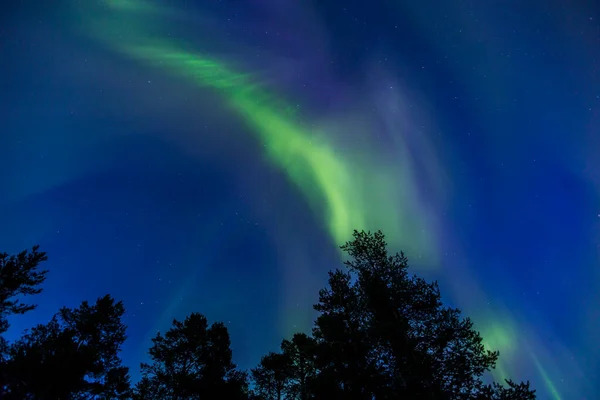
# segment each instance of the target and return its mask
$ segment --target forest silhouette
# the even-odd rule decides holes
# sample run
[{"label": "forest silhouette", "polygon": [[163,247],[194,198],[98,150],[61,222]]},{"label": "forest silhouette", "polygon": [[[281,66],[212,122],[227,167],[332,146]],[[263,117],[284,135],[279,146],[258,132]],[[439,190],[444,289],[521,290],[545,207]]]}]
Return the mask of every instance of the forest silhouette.
[{"label": "forest silhouette", "polygon": [[229,334],[222,322],[210,322],[200,313],[194,312],[182,321],[174,320],[169,330],[156,335],[148,352],[150,362],[141,364],[141,379],[134,385],[120,357],[120,351],[126,339],[126,327],[122,321],[125,310],[123,303],[107,295],[92,304],[84,300],[78,308],[61,308],[49,323],[37,325],[14,342],[7,342],[5,335],[9,328],[8,316],[28,313],[36,307],[26,299],[40,293],[48,271],[41,268],[47,257],[37,246],[15,255],[0,253],[0,398],[10,400],[132,399],[141,400],[202,400],[206,399],[233,400],[321,400],[377,400],[390,399],[425,400],[528,400],[537,398],[528,381],[517,383],[511,380],[489,383],[489,372],[494,368],[500,353],[487,349],[471,320],[456,309],[443,305],[438,285],[409,273],[408,261],[403,253],[389,254],[383,232],[354,231],[352,240],[340,247],[348,256],[343,269],[330,270],[327,287],[319,292],[318,302],[313,306],[317,314],[311,334],[299,332],[281,342],[280,350],[263,356],[257,366],[249,371],[243,371],[234,364]]}]

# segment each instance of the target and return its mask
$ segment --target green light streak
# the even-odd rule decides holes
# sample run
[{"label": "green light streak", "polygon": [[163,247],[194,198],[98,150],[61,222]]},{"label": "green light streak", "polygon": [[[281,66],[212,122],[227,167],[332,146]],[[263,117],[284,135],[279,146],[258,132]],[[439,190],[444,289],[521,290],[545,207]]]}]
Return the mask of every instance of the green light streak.
[{"label": "green light streak", "polygon": [[499,351],[500,356],[495,369],[492,371],[492,375],[496,381],[503,382],[507,379],[510,378],[507,367],[507,361],[513,358],[515,348],[516,338],[514,327],[510,324],[510,320],[504,318],[504,322],[500,324],[501,318],[492,319],[496,323],[490,324],[490,319],[486,320],[488,328],[479,331],[484,339],[483,343],[486,349],[490,351]]},{"label": "green light streak", "polygon": [[267,106],[268,96],[247,82],[246,76],[233,73],[224,66],[214,61],[189,53],[178,50],[173,46],[133,46],[125,50],[131,55],[167,69],[193,80],[199,85],[212,87],[227,93],[229,104],[240,113],[259,136],[270,159],[287,172],[291,180],[298,185],[314,204],[319,190],[326,199],[329,229],[336,242],[342,242],[354,227],[364,227],[367,216],[361,209],[361,199],[352,186],[351,171],[326,143],[312,143],[310,134],[281,116],[281,112],[274,106]]},{"label": "green light streak", "polygon": [[563,400],[559,392],[546,370],[541,364],[535,354],[532,351],[531,356],[538,371],[543,380],[546,387],[555,400]]},{"label": "green light streak", "polygon": [[[95,14],[86,10],[91,22],[87,27],[93,27],[91,35],[109,47],[131,58],[152,66],[163,69],[198,85],[216,90],[229,105],[249,126],[263,145],[268,159],[275,165],[285,171],[289,179],[301,189],[316,214],[324,213],[328,230],[334,243],[342,243],[348,239],[353,229],[383,229],[393,244],[400,244],[408,251],[430,257],[435,247],[430,230],[421,229],[424,224],[419,219],[420,206],[410,194],[414,191],[407,171],[395,175],[375,160],[346,159],[331,141],[325,139],[324,135],[307,128],[295,119],[288,105],[253,82],[251,75],[237,73],[221,62],[198,53],[186,50],[185,46],[174,41],[146,34],[150,30],[140,19],[122,18],[121,11],[157,11],[148,3],[129,0],[123,3],[111,0],[105,4],[118,14],[107,19],[104,25]],[[403,194],[397,188],[403,188]]]}]

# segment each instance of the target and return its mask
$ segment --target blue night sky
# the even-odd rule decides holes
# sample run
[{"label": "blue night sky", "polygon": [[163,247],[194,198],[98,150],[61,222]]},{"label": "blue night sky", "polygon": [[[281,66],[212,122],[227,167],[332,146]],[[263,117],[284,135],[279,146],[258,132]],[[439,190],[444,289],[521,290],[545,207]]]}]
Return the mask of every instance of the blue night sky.
[{"label": "blue night sky", "polygon": [[327,270],[340,266],[339,246],[356,229],[383,229],[393,250],[405,250],[415,272],[439,281],[444,299],[472,316],[488,345],[502,353],[494,377],[531,380],[541,399],[594,399],[600,389],[600,290],[600,7],[592,1],[423,0],[419,1],[179,0],[60,0],[49,2],[22,0],[0,10],[0,251],[13,253],[38,244],[48,253],[50,273],[34,312],[12,319],[11,338],[34,324],[48,321],[60,306],[73,306],[109,293],[126,304],[129,339],[122,355],[136,380],[151,337],[194,310],[228,324],[236,363],[247,369],[295,331],[310,329],[318,289],[326,284]]}]

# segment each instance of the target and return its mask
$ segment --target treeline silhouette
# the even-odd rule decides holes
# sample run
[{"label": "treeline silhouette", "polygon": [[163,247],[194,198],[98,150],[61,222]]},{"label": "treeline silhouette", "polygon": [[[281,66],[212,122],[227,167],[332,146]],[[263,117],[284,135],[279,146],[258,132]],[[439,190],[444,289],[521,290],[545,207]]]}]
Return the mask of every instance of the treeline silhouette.
[{"label": "treeline silhouette", "polygon": [[19,340],[9,343],[4,336],[9,327],[8,316],[29,312],[36,306],[24,302],[24,297],[39,294],[48,271],[40,268],[47,256],[36,247],[16,255],[0,254],[0,399],[50,399],[54,400],[91,399],[185,400],[192,399],[247,400],[334,399],[368,400],[376,399],[439,400],[527,400],[537,398],[528,382],[485,383],[484,374],[494,368],[499,354],[486,348],[469,318],[462,317],[460,311],[443,305],[437,283],[428,282],[409,273],[405,254],[389,254],[383,233],[355,232],[352,239],[340,248],[349,256],[344,268],[329,272],[328,286],[319,292],[319,302],[313,307],[318,313],[311,335],[298,333],[282,341],[279,351],[265,354],[256,367],[247,372],[238,369],[233,362],[228,331],[222,322],[209,323],[201,313],[193,313],[182,321],[174,320],[169,330],[154,337],[148,353],[150,362],[141,365],[141,380],[134,385],[130,383],[129,371],[118,355],[126,338],[126,327],[121,320],[125,312],[123,303],[107,295],[92,304],[85,301],[76,309],[62,308],[49,323],[39,325],[28,331]]}]

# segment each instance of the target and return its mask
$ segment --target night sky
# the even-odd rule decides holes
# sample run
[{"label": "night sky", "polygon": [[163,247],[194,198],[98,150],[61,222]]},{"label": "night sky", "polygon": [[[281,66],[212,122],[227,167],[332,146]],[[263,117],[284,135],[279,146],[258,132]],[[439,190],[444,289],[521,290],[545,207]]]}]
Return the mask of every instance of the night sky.
[{"label": "night sky", "polygon": [[383,230],[392,250],[405,250],[415,272],[439,281],[445,301],[472,316],[489,346],[501,352],[495,379],[531,380],[541,399],[594,399],[600,390],[600,218],[600,6],[591,1],[530,0],[526,1],[475,0],[301,0],[57,0],[52,2],[23,0],[0,9],[0,250],[13,253],[37,244],[48,253],[50,273],[34,312],[12,319],[11,338],[34,324],[45,322],[63,305],[72,306],[108,293],[125,302],[129,337],[123,355],[135,381],[151,337],[194,310],[226,323],[231,334],[235,362],[247,369],[295,331],[310,329],[318,289],[325,285],[328,270],[341,266],[339,247],[355,229]]}]

